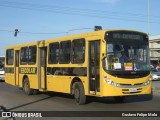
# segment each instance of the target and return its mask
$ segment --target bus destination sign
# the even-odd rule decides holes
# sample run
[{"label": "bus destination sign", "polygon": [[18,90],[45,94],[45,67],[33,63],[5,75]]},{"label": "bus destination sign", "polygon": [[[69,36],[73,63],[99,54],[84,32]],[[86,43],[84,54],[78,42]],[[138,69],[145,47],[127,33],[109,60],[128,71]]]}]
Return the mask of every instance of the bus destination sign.
[{"label": "bus destination sign", "polygon": [[132,34],[118,33],[113,33],[113,39],[130,39],[139,40],[143,40],[143,36],[141,35],[136,34]]}]

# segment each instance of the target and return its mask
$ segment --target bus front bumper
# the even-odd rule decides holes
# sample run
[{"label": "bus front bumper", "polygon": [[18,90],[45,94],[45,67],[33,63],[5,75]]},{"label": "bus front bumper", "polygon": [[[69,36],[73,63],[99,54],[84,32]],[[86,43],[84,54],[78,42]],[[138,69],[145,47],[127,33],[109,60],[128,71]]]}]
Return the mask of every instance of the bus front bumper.
[{"label": "bus front bumper", "polygon": [[113,82],[108,81],[104,86],[103,89],[103,93],[102,91],[103,95],[101,96],[129,96],[136,95],[147,94],[151,94],[152,86],[151,80],[148,81],[144,83],[132,85],[130,84],[131,85],[127,84],[117,84]]}]

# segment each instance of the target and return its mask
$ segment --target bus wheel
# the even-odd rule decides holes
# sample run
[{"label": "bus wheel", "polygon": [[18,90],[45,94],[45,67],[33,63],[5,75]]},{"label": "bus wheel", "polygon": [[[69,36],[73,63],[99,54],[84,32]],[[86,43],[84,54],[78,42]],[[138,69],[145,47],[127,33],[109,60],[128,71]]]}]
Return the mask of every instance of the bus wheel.
[{"label": "bus wheel", "polygon": [[124,96],[116,96],[115,98],[114,96],[115,102],[119,103],[123,103],[125,98]]},{"label": "bus wheel", "polygon": [[32,95],[34,91],[34,90],[30,88],[30,84],[28,78],[26,78],[24,79],[23,88],[24,92],[28,95]]},{"label": "bus wheel", "polygon": [[33,91],[33,95],[36,95],[40,92],[38,90],[34,89]]},{"label": "bus wheel", "polygon": [[83,84],[80,82],[75,82],[74,89],[74,96],[76,103],[79,103],[77,104],[81,105],[86,103],[86,96],[84,95],[84,91]]}]

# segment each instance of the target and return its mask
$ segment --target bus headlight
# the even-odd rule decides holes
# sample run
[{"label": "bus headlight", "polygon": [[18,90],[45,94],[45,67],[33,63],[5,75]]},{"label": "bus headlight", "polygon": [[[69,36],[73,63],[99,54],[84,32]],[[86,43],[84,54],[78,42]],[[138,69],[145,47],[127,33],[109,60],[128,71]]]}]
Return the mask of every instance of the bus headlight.
[{"label": "bus headlight", "polygon": [[143,83],[144,85],[145,86],[151,83],[151,80],[146,81],[148,82]]},{"label": "bus headlight", "polygon": [[152,81],[152,78],[154,77],[150,76],[149,80]]},{"label": "bus headlight", "polygon": [[120,85],[120,84],[113,81],[109,78],[108,79],[105,75],[104,79],[105,81],[106,82],[111,85],[117,87],[121,86]]}]

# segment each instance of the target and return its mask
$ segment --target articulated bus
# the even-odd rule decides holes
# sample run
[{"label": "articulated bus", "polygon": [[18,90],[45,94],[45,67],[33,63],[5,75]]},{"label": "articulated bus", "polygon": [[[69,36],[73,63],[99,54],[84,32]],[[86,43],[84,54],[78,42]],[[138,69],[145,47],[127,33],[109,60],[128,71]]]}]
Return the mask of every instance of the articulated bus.
[{"label": "articulated bus", "polygon": [[136,31],[128,30],[98,30],[81,34],[67,36],[45,40],[23,44],[12,46],[6,47],[5,76],[5,82],[9,84],[23,88],[24,92],[28,95],[35,94],[39,91],[43,92],[50,91],[70,94],[74,96],[75,100],[78,104],[85,104],[87,96],[104,97],[112,97],[118,102],[122,102],[126,96],[142,95],[147,94],[151,94],[151,80],[150,69],[149,48],[149,44],[148,35],[144,33]]}]

